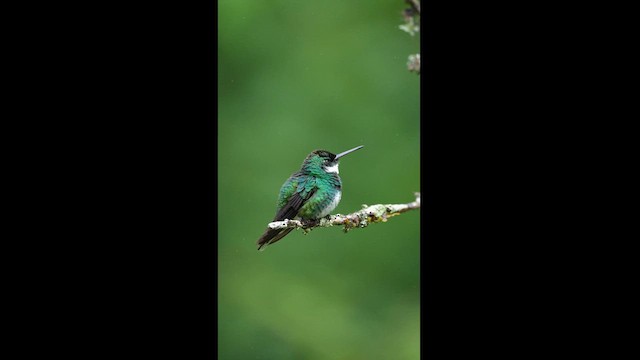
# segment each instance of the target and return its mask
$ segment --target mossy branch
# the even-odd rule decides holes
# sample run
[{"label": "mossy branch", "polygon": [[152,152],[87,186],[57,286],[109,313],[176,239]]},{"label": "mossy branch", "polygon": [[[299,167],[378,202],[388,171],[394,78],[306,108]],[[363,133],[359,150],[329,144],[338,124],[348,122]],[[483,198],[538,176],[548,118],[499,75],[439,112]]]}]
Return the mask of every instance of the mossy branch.
[{"label": "mossy branch", "polygon": [[300,228],[307,232],[316,227],[330,227],[338,225],[342,225],[345,233],[354,228],[363,228],[372,223],[382,222],[386,222],[389,218],[414,209],[420,208],[420,193],[415,193],[416,199],[412,202],[404,204],[391,204],[363,205],[363,209],[347,215],[335,214],[315,221],[293,220],[276,221],[268,224],[270,229]]}]

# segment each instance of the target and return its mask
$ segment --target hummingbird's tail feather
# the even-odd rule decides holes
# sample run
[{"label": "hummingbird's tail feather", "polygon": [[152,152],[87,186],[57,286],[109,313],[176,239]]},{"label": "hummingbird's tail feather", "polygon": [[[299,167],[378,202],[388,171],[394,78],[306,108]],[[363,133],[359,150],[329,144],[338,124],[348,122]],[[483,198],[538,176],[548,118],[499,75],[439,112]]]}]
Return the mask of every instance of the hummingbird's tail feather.
[{"label": "hummingbird's tail feather", "polygon": [[272,229],[268,228],[265,232],[257,241],[258,250],[263,251],[266,246],[274,243],[278,241],[284,237],[291,232],[294,228],[280,229]]}]

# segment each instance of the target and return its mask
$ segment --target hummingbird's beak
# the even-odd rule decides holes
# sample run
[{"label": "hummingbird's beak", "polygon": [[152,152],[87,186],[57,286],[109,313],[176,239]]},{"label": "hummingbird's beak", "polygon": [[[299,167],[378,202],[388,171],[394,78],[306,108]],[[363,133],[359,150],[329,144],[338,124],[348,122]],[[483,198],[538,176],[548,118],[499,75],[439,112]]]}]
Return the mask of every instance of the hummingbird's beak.
[{"label": "hummingbird's beak", "polygon": [[345,151],[341,153],[337,154],[334,160],[334,161],[339,159],[344,156],[350,153],[360,149],[364,147],[363,146],[359,146],[352,149]]}]

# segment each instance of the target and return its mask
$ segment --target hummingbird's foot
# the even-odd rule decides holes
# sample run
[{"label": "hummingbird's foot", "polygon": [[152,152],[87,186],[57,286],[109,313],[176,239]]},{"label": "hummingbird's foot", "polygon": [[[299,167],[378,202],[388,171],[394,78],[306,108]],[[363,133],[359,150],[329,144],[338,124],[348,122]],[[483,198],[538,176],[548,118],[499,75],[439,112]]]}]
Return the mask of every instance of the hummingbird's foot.
[{"label": "hummingbird's foot", "polygon": [[312,228],[316,226],[320,223],[320,219],[304,219],[301,221],[303,225],[304,230],[305,229],[307,229]]}]

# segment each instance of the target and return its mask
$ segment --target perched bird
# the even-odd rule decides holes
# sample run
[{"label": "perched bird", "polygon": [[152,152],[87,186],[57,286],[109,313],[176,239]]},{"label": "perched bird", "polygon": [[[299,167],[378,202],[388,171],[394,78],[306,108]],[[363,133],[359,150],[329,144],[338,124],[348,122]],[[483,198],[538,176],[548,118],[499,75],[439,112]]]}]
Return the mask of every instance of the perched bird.
[{"label": "perched bird", "polygon": [[[342,193],[341,179],[338,175],[339,160],[346,155],[364,147],[360,146],[335,155],[325,150],[316,150],[312,152],[305,158],[300,170],[292,174],[280,189],[277,205],[277,210],[273,221],[282,221],[286,219],[317,220],[329,215],[336,207],[340,201]],[[258,250],[263,250],[264,246],[277,242],[293,230],[292,228],[280,229],[273,229],[267,228],[263,235],[257,241]]]}]

